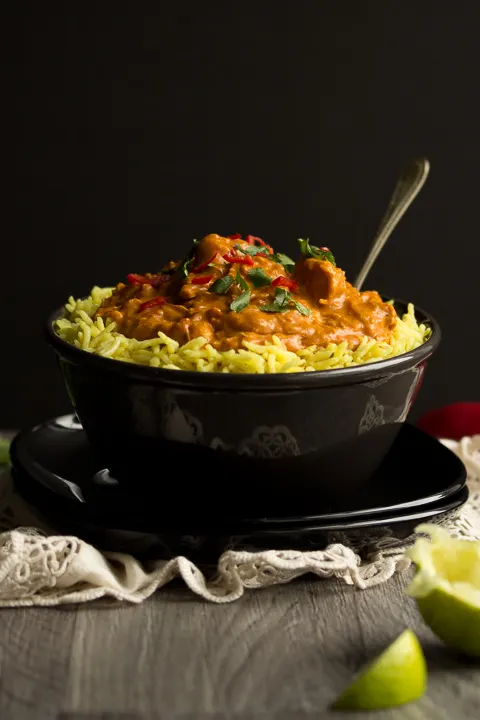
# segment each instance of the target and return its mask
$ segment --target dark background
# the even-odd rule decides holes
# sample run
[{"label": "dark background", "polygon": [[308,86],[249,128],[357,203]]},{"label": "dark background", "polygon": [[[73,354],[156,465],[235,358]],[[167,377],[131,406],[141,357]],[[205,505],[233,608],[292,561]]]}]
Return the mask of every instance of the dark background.
[{"label": "dark background", "polygon": [[479,312],[477,281],[480,258],[478,231],[480,147],[478,5],[470,1],[323,2],[302,0],[277,2],[158,3],[154,15],[141,3],[131,3],[127,13],[117,4],[65,4],[58,14],[42,3],[21,6],[7,28],[11,46],[3,108],[12,125],[4,137],[4,177],[8,179],[2,248],[1,310],[6,331],[1,354],[2,395],[0,427],[23,426],[69,408],[53,356],[40,335],[45,316],[72,294],[86,293],[92,284],[112,284],[128,272],[152,270],[187,250],[193,238],[210,232],[258,234],[285,252],[295,253],[296,237],[307,236],[316,244],[330,246],[352,281],[370,244],[402,165],[414,155],[427,155],[433,168],[426,186],[384,251],[366,284],[386,293],[410,299],[436,316],[443,328],[444,342],[432,362],[414,413],[451,401],[480,399],[478,374]]}]

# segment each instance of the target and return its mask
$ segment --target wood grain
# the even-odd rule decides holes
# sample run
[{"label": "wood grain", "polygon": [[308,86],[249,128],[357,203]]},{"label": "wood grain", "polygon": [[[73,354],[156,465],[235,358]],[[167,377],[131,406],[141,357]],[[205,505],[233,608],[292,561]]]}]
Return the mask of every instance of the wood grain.
[{"label": "wood grain", "polygon": [[55,711],[65,703],[70,669],[71,651],[70,647],[75,630],[76,611],[52,613],[45,610],[23,608],[0,612],[0,719],[7,720],[11,718],[41,718],[45,720],[56,717]]},{"label": "wood grain", "polygon": [[251,592],[232,605],[216,606],[199,601],[181,587],[164,590],[140,606],[82,606],[77,609],[35,609],[3,610],[0,614],[0,717],[4,720],[18,718],[108,719],[133,720],[155,718],[259,720],[263,718],[298,720],[351,717],[346,714],[329,712],[328,706],[359,667],[394,639],[407,626],[414,627],[422,642],[430,665],[429,693],[419,703],[387,712],[361,714],[363,718],[415,720],[479,719],[480,715],[480,664],[459,660],[438,642],[423,623],[412,601],[401,592],[406,579],[395,578],[387,584],[362,592],[335,581],[302,580],[286,586]]}]

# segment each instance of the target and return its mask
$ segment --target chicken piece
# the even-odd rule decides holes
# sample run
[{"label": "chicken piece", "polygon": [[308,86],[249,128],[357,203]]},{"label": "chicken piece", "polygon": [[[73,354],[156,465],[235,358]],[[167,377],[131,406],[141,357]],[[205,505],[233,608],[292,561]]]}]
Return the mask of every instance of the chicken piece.
[{"label": "chicken piece", "polygon": [[327,261],[314,258],[303,258],[296,262],[294,275],[295,279],[304,287],[310,297],[316,302],[320,304],[331,304],[336,300],[340,300],[344,296],[347,284],[344,271]]},{"label": "chicken piece", "polygon": [[394,307],[387,303],[383,302],[379,294],[375,291],[365,291],[361,293],[352,288],[348,294],[344,306],[345,315],[357,318],[363,325],[365,334],[379,341],[388,341],[396,325],[397,317]]},{"label": "chicken piece", "polygon": [[225,262],[222,256],[225,254],[232,252],[235,243],[229,239],[215,234],[211,234],[204,237],[196,246],[196,258],[195,265],[199,266],[203,263],[208,261],[215,253],[218,253],[215,259],[216,264]]}]

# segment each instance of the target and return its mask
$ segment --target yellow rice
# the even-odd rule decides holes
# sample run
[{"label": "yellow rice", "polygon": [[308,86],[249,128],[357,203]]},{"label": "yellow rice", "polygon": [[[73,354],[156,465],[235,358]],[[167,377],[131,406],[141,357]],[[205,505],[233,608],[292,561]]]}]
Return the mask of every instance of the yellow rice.
[{"label": "yellow rice", "polygon": [[389,342],[380,342],[365,336],[355,350],[350,349],[345,342],[324,347],[311,346],[296,352],[288,351],[278,337],[274,336],[272,344],[260,345],[245,341],[243,350],[216,351],[204,338],[195,338],[182,346],[160,331],[157,338],[141,341],[125,337],[116,331],[115,323],[105,324],[102,318],[92,319],[103,300],[111,295],[113,289],[94,287],[89,297],[83,300],[76,300],[71,296],[65,307],[65,317],[56,321],[57,334],[64,340],[82,350],[107,358],[159,368],[205,372],[244,373],[291,373],[349,367],[382,360],[408,352],[423,344],[432,332],[428,327],[417,323],[412,303],[408,307],[408,312],[398,319],[392,338]]}]

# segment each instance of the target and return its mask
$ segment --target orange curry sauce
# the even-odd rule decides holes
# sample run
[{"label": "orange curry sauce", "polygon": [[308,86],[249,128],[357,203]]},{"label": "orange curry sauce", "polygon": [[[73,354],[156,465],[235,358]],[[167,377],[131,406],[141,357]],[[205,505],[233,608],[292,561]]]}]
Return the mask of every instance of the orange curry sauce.
[{"label": "orange curry sauce", "polygon": [[353,350],[365,335],[380,341],[389,341],[396,323],[396,313],[392,306],[383,302],[377,292],[359,292],[346,281],[345,272],[335,266],[333,257],[327,248],[315,248],[306,241],[299,241],[302,255],[295,263],[283,254],[276,255],[261,239],[250,236],[242,240],[239,235],[227,237],[210,234],[194,245],[187,258],[178,263],[172,262],[157,274],[129,275],[126,283],[119,283],[110,297],[104,300],[95,316],[117,323],[117,331],[128,337],[140,340],[155,338],[160,331],[182,344],[202,336],[218,350],[239,349],[244,340],[262,344],[271,343],[273,334],[278,336],[289,350],[295,351],[313,345],[319,346],[346,341]]}]

